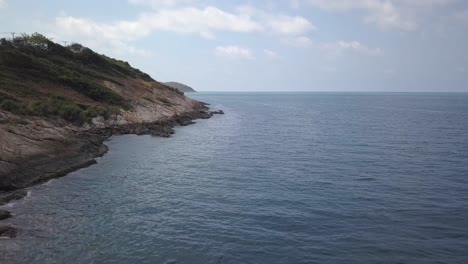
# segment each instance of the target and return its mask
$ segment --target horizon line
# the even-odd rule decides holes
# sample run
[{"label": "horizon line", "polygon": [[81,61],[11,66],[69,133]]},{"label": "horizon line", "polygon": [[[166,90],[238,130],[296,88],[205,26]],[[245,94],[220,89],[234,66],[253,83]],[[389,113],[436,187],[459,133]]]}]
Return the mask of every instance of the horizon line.
[{"label": "horizon line", "polygon": [[207,92],[213,92],[234,93],[468,93],[468,91],[241,91],[243,90],[235,91],[231,91],[211,90],[200,90],[202,91],[188,92],[188,94]]}]

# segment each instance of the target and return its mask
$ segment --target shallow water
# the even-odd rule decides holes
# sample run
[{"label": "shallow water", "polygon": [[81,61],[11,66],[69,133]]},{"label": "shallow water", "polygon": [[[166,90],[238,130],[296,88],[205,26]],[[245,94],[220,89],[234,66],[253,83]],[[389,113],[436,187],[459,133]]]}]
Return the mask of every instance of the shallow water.
[{"label": "shallow water", "polygon": [[227,113],[208,120],[200,120],[194,125],[177,129],[177,133],[170,139],[146,136],[118,136],[107,142],[111,152],[98,160],[98,164],[30,189],[30,195],[23,200],[1,207],[16,213],[15,217],[6,221],[20,228],[19,236],[12,240],[0,240],[0,263],[468,263],[468,94],[416,94],[306,93],[300,94],[202,93],[191,96],[209,103]]}]

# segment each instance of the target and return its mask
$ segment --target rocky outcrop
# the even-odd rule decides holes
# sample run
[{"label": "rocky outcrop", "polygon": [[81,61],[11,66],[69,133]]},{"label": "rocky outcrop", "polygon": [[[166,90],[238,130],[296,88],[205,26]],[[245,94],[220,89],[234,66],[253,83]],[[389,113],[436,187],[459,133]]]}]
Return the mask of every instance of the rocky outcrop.
[{"label": "rocky outcrop", "polygon": [[113,134],[148,134],[167,137],[174,133],[173,126],[192,124],[194,119],[203,118],[210,118],[213,114],[204,103],[196,101],[184,96],[182,92],[156,81],[147,74],[130,66],[128,62],[117,60],[97,53],[78,44],[64,47],[38,34],[15,39],[15,43],[7,41],[0,42],[0,70],[2,77],[0,88],[0,201],[14,200],[22,195],[10,191],[33,185],[95,163],[95,158],[106,153],[108,148],[102,143]]},{"label": "rocky outcrop", "polygon": [[[104,155],[107,151],[107,147],[102,143],[112,135],[135,134],[139,135],[148,134],[156,136],[168,137],[174,133],[173,127],[179,125],[187,125],[192,124],[194,119],[211,117],[212,113],[202,104],[191,111],[153,122],[140,122],[108,125],[89,128],[85,130],[70,126],[59,127],[55,124],[49,123],[42,120],[30,121],[31,125],[0,126],[0,132],[2,148],[0,163],[0,190],[7,191],[25,187],[57,177],[63,176],[70,172],[96,163],[95,158]],[[11,200],[12,195],[17,198],[16,194],[12,194],[2,200]]]},{"label": "rocky outcrop", "polygon": [[224,114],[224,111],[222,110],[215,110],[217,111],[213,111],[210,113],[222,115]]}]

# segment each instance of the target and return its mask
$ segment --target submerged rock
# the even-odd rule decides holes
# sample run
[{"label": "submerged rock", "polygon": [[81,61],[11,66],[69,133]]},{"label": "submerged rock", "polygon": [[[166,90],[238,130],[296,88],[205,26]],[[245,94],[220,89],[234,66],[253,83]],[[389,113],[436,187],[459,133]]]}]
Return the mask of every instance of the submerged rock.
[{"label": "submerged rock", "polygon": [[11,212],[4,210],[0,210],[0,220],[4,220],[9,218],[13,216],[12,215]]},{"label": "submerged rock", "polygon": [[3,195],[0,195],[0,206],[3,205],[10,203],[12,201],[19,200],[27,196],[27,191],[25,190],[21,190],[17,191]]},{"label": "submerged rock", "polygon": [[0,238],[15,238],[17,235],[18,230],[14,227],[8,226],[0,226]]},{"label": "submerged rock", "polygon": [[212,114],[218,114],[223,115],[224,113],[224,111],[222,110],[219,110],[215,111],[211,111]]}]

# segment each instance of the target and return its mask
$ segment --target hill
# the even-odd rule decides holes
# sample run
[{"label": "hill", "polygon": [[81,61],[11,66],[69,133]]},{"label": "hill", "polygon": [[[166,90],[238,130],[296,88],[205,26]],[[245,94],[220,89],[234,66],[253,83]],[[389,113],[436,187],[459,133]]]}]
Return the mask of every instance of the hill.
[{"label": "hill", "polygon": [[196,92],[193,88],[184,84],[176,82],[165,82],[164,84],[168,86],[176,89],[181,92],[185,93]]},{"label": "hill", "polygon": [[180,92],[156,81],[150,76],[133,67],[127,62],[107,57],[79,44],[74,44],[64,47],[37,33],[30,35],[24,35],[13,40],[0,39],[0,190],[10,190],[23,187],[55,177],[64,175],[73,170],[94,163],[94,157],[105,154],[107,147],[102,143],[110,136],[116,134],[149,134],[163,136],[168,136],[173,133],[172,126],[190,124],[192,119],[201,118],[209,118],[213,113],[209,111],[205,104],[186,97]]}]

